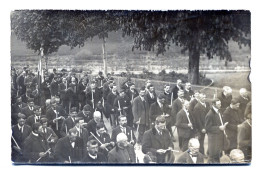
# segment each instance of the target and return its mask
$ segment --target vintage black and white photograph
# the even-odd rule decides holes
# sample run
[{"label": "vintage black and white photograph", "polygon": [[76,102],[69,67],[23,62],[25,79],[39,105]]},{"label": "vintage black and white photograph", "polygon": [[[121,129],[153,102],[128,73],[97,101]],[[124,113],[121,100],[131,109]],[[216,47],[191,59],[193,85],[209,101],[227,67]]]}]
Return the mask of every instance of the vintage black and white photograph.
[{"label": "vintage black and white photograph", "polygon": [[154,165],[223,165],[250,164],[252,157],[252,136],[250,65],[251,59],[251,12],[247,10],[87,10],[17,10],[10,11],[11,61],[10,75],[11,81],[11,119],[11,163],[16,164],[37,165],[41,164],[54,165]]}]

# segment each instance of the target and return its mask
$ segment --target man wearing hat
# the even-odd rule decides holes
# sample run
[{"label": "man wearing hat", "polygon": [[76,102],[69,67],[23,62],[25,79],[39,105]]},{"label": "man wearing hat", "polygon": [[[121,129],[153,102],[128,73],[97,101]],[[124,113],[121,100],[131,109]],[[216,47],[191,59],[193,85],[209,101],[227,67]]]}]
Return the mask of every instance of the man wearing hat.
[{"label": "man wearing hat", "polygon": [[22,95],[21,96],[22,100],[24,103],[28,103],[30,98],[33,98],[32,91],[31,87],[30,89],[29,87],[27,90],[26,88],[26,93]]},{"label": "man wearing hat", "polygon": [[34,99],[33,98],[29,98],[28,101],[27,106],[23,108],[22,108],[21,112],[25,115],[27,116],[25,117],[28,117],[32,115],[34,115]]},{"label": "man wearing hat", "polygon": [[229,107],[225,110],[223,114],[223,118],[224,122],[228,122],[228,124],[226,127],[226,133],[228,138],[230,142],[229,148],[230,149],[226,150],[226,154],[229,154],[232,149],[236,149],[237,147],[237,143],[238,125],[240,124],[245,120],[243,119],[242,118],[241,114],[239,107],[240,106],[239,99],[235,98],[233,98]]},{"label": "man wearing hat", "polygon": [[46,140],[49,145],[52,149],[53,152],[54,150],[55,144],[56,144],[58,140],[58,136],[55,133],[52,128],[47,126],[48,124],[48,119],[44,116],[43,116],[40,121],[41,125],[40,129],[39,129],[41,133]]},{"label": "man wearing hat", "polygon": [[166,121],[164,116],[158,116],[155,121],[155,126],[150,129],[144,133],[142,145],[142,151],[144,154],[148,154],[146,153],[151,152],[157,159],[157,163],[173,163],[174,159],[174,155],[173,155],[171,150],[175,149],[174,148],[173,143],[170,136],[169,132],[166,128]]},{"label": "man wearing hat", "polygon": [[12,129],[12,161],[17,162],[24,161],[23,159],[22,152],[24,147],[23,143],[25,139],[29,136],[32,130],[31,127],[25,124],[26,118],[26,117],[24,114],[18,113],[18,124],[13,126]]},{"label": "man wearing hat", "polygon": [[55,99],[53,97],[50,101],[51,107],[47,110],[46,115],[47,120],[48,118],[48,123],[50,127],[54,130],[55,134],[60,138],[62,136],[60,132],[61,130],[62,125],[65,118],[64,114],[57,109],[57,104]]},{"label": "man wearing hat", "polygon": [[38,163],[49,162],[49,158],[50,150],[51,149],[48,144],[46,140],[41,133],[39,129],[40,129],[41,124],[39,122],[32,124],[32,131],[30,135],[25,139],[24,144],[24,149],[23,153],[24,157],[28,160],[29,163]]},{"label": "man wearing hat", "polygon": [[139,96],[134,99],[132,109],[134,117],[134,122],[138,127],[139,125],[138,131],[139,135],[138,136],[137,143],[141,144],[144,132],[150,128],[149,115],[149,105],[147,99],[145,95],[145,88],[144,86],[140,89]]},{"label": "man wearing hat", "polygon": [[99,148],[98,143],[96,140],[91,140],[89,141],[88,142],[86,148],[87,151],[82,161],[84,163],[105,163],[107,162],[107,158],[105,156],[102,152],[99,152]]},{"label": "man wearing hat", "polygon": [[78,114],[78,118],[79,117],[83,118],[84,122],[84,123],[88,123],[93,117],[93,110],[91,106],[87,104],[87,105],[84,106],[82,112],[81,110]]},{"label": "man wearing hat", "polygon": [[161,93],[160,93],[157,98],[157,101],[150,106],[149,116],[151,124],[153,127],[156,117],[157,117],[164,114],[164,115],[169,114],[167,107],[165,104],[165,95]]},{"label": "man wearing hat", "polygon": [[108,154],[108,163],[136,163],[136,155],[134,149],[134,147],[130,144],[128,142],[127,136],[123,133],[121,133],[117,135],[116,140],[116,145]]},{"label": "man wearing hat", "polygon": [[96,81],[92,80],[90,85],[90,89],[87,91],[86,96],[86,104],[87,104],[91,105],[93,109],[95,109],[98,102],[102,100],[102,92],[96,85]]},{"label": "man wearing hat", "polygon": [[59,163],[76,163],[81,161],[82,160],[83,152],[83,143],[82,139],[79,138],[77,133],[79,132],[74,128],[73,128],[68,131],[68,135],[64,136],[64,137],[59,139],[55,147],[54,152],[55,160]]},{"label": "man wearing hat", "polygon": [[127,123],[128,123],[127,125],[131,127],[133,127],[133,119],[132,106],[129,98],[126,96],[125,91],[124,89],[120,89],[119,92],[119,96],[114,100],[114,104],[113,105],[116,111],[117,116],[124,115],[127,117]]},{"label": "man wearing hat", "polygon": [[110,116],[110,123],[111,127],[115,128],[117,126],[118,122],[118,121],[115,108],[113,104],[114,104],[115,99],[118,97],[119,93],[117,91],[117,87],[114,83],[111,90],[112,91],[108,94],[107,98],[106,107],[107,112]]},{"label": "man wearing hat", "polygon": [[31,128],[33,124],[37,122],[40,122],[41,116],[41,110],[40,106],[34,106],[34,115],[29,116],[26,121],[26,124],[30,126]]},{"label": "man wearing hat", "polygon": [[26,107],[28,105],[24,103],[23,104],[21,97],[19,97],[16,99],[16,103],[12,105],[11,110],[11,115],[12,125],[16,125],[17,123],[18,117],[18,113],[21,113],[22,112],[22,108]]},{"label": "man wearing hat", "polygon": [[64,120],[62,125],[60,133],[63,137],[67,135],[70,129],[74,127],[75,126],[77,122],[76,123],[77,119],[77,109],[76,107],[72,107],[71,109],[71,113],[70,113],[68,118]]},{"label": "man wearing hat", "polygon": [[69,99],[69,108],[73,107],[77,107],[77,108],[79,107],[78,102],[78,83],[77,83],[75,78],[73,76],[71,79],[71,83],[68,85],[67,96]]}]

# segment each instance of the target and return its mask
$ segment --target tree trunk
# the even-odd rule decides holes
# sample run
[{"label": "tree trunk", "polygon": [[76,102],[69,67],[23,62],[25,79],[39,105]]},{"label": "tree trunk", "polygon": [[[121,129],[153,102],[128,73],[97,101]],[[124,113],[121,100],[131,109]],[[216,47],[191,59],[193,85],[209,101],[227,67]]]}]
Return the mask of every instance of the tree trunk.
[{"label": "tree trunk", "polygon": [[106,48],[106,40],[103,36],[102,50],[103,54],[102,53],[103,59],[104,71],[104,75],[106,78],[107,74],[107,63]]},{"label": "tree trunk", "polygon": [[199,84],[199,69],[200,53],[196,46],[194,47],[189,48],[189,60],[188,77],[189,81],[193,84]]}]

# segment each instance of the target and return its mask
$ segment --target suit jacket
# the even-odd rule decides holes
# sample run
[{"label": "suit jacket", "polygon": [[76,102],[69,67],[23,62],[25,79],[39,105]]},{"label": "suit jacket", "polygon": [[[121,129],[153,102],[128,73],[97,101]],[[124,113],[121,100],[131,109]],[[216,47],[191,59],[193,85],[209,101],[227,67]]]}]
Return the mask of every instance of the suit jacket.
[{"label": "suit jacket", "polygon": [[59,139],[55,147],[54,152],[55,157],[57,161],[62,163],[66,161],[69,161],[69,157],[71,161],[72,162],[78,162],[82,160],[83,152],[83,140],[78,137],[77,137],[75,142],[74,149],[72,146],[70,141],[69,136],[65,136],[65,137]]},{"label": "suit jacket", "polygon": [[[44,137],[39,134],[40,135],[36,136],[31,133],[25,140],[24,143],[24,148],[23,153],[24,157],[30,161],[30,163],[34,163],[35,162],[40,158],[39,154],[41,152],[46,152],[49,148],[47,141],[44,138]],[[46,157],[41,158],[42,159],[38,162],[47,162],[48,160],[48,155],[44,156]]]},{"label": "suit jacket", "polygon": [[51,82],[50,86],[50,90],[51,96],[58,96],[58,88],[59,90],[58,82],[53,82],[55,81]]},{"label": "suit jacket", "polygon": [[53,121],[56,117],[57,116],[57,117],[64,116],[64,118],[66,118],[65,114],[63,112],[56,108],[57,115],[56,114],[52,108],[49,108],[46,113],[46,117],[48,120],[48,125],[54,130],[56,134],[60,137],[60,133],[62,126],[64,120],[63,119],[59,119],[58,122],[58,129],[56,129],[56,122],[54,123]]},{"label": "suit jacket", "polygon": [[246,107],[250,100],[249,96],[247,99],[246,97],[246,99],[241,96],[240,95],[239,100],[240,106],[239,107],[241,111],[242,115],[242,117],[244,120],[246,115],[244,115]]},{"label": "suit jacket", "polygon": [[[96,133],[95,137],[92,135],[90,135],[88,141],[92,140],[96,140],[96,138],[103,144],[108,143],[112,142],[111,141],[110,135],[108,133],[104,133],[101,135],[97,135]],[[99,150],[100,153],[103,153],[104,157],[106,157],[105,161],[106,159],[107,161],[108,152],[112,150],[113,149],[113,145],[111,144],[110,144],[106,146],[107,150],[99,147],[102,145],[98,142]]]},{"label": "suit jacket", "polygon": [[[90,120],[86,126],[87,129],[89,133],[89,137],[91,135],[90,133],[91,131],[94,135],[98,135],[96,133],[96,126],[97,124],[94,120],[93,118],[92,120]],[[100,120],[100,121],[104,123],[103,120]],[[105,129],[107,130],[106,126]]]},{"label": "suit jacket", "polygon": [[155,92],[153,92],[154,97],[152,99],[151,96],[148,91],[146,94],[146,97],[149,105],[149,107],[154,103],[157,101],[157,96]]},{"label": "suit jacket", "polygon": [[189,117],[190,121],[193,126],[193,129],[190,129],[192,128],[188,126],[188,124],[189,122],[185,111],[182,109],[177,115],[177,119],[176,124],[177,128],[178,136],[180,136],[184,138],[188,138],[192,137],[193,134],[194,136],[195,131],[194,122],[192,113],[189,112]]},{"label": "suit jacket", "polygon": [[107,161],[107,160],[104,154],[100,152],[97,153],[97,158],[95,159],[91,158],[87,152],[85,156],[82,160],[83,163],[106,163]]},{"label": "suit jacket", "polygon": [[[46,127],[46,133],[44,130],[42,134],[45,139],[46,139],[49,144],[53,144],[53,145],[57,143],[58,139],[58,137],[55,132],[54,132],[52,128],[48,127]],[[53,138],[54,142],[52,143],[50,142]]]},{"label": "suit jacket", "polygon": [[186,151],[182,153],[178,158],[175,163],[188,164],[203,164],[204,162],[204,156],[200,153],[198,153],[197,159],[196,163],[192,162],[194,161],[192,160],[190,155],[188,151]]},{"label": "suit jacket", "polygon": [[75,120],[73,121],[72,117],[69,117],[63,121],[60,132],[61,136],[63,136],[63,137],[67,135],[70,129],[74,127],[76,125],[76,121]]},{"label": "suit jacket", "polygon": [[238,126],[238,148],[242,150],[245,156],[245,159],[250,160],[251,158],[252,153],[251,149],[252,143],[252,130],[251,123],[249,126],[249,124],[246,119],[246,121],[245,121],[241,124]]},{"label": "suit jacket", "polygon": [[22,107],[21,114],[22,112],[25,116],[26,115],[27,118],[32,115],[34,115],[34,111],[29,109],[29,107],[27,106],[23,108]]},{"label": "suit jacket", "polygon": [[[177,92],[178,94],[179,88],[176,86],[175,86],[172,91],[173,93],[173,98],[174,100],[178,98]],[[183,87],[181,86],[182,91],[183,89]]]},{"label": "suit jacket", "polygon": [[[131,142],[129,141],[134,140],[134,145],[136,142],[136,137],[135,137],[133,129],[131,127],[127,126],[126,129],[126,134],[128,138],[128,142]],[[123,132],[120,127],[121,126],[119,126],[115,127],[112,131],[111,140],[115,142],[116,144],[116,138],[118,134]]]},{"label": "suit jacket", "polygon": [[121,149],[117,146],[112,149],[108,154],[108,163],[136,163],[136,155],[134,149],[134,147],[130,144],[123,150]]},{"label": "suit jacket", "polygon": [[[31,127],[25,124],[23,128],[23,132],[20,131],[18,125],[13,126],[12,129],[12,135],[21,149],[25,148],[23,147],[24,141],[31,133],[32,130]],[[16,146],[15,142],[12,139],[12,146]]]},{"label": "suit jacket", "polygon": [[182,109],[182,101],[181,103],[180,98],[179,100],[178,98],[174,100],[172,106],[171,112],[173,120],[173,124],[177,123],[176,122],[178,112]]},{"label": "suit jacket", "polygon": [[192,99],[194,100],[190,101],[189,111],[192,112],[193,112],[194,108],[198,102],[198,100],[196,99]]},{"label": "suit jacket", "polygon": [[83,111],[80,111],[77,116],[80,117],[82,117],[83,118],[85,123],[87,123],[93,118],[92,114],[93,116],[93,112],[92,112],[88,115],[84,115]]},{"label": "suit jacket", "polygon": [[139,97],[139,94],[137,90],[135,88],[133,93],[129,88],[126,92],[127,97],[131,100],[130,101],[134,100],[134,97],[135,99],[138,95]]},{"label": "suit jacket", "polygon": [[66,86],[67,85],[63,83],[59,83],[61,84],[58,84],[58,91],[60,95],[60,98],[62,101],[69,98],[66,97],[66,90],[65,92]]},{"label": "suit jacket", "polygon": [[230,106],[232,98],[232,95],[227,97],[222,93],[224,92],[221,92],[218,96],[217,98],[221,101],[221,108],[223,112],[224,112],[227,107]]},{"label": "suit jacket", "polygon": [[194,108],[193,112],[194,122],[195,124],[194,125],[196,129],[197,129],[200,133],[202,129],[205,129],[205,118],[210,109],[210,105],[206,102],[206,107],[204,107],[199,101]]},{"label": "suit jacket", "polygon": [[148,126],[149,126],[150,122],[149,121],[149,106],[147,101],[145,97],[144,98],[144,102],[142,101],[140,96],[139,96],[135,98],[133,102],[132,109],[133,114],[134,118],[134,121],[132,122],[136,123],[140,118],[140,124],[142,124]]},{"label": "suit jacket", "polygon": [[101,102],[102,96],[102,92],[99,88],[95,88],[95,92],[93,92],[93,97],[92,99],[92,90],[90,89],[88,93],[86,95],[86,104],[92,105],[91,106],[91,107],[93,106],[92,101],[92,100],[94,97],[94,106],[96,107],[97,104],[100,100]]},{"label": "suit jacket", "polygon": [[189,101],[190,101],[192,96],[194,95],[194,91],[192,90],[187,91],[187,90],[184,89],[184,98]]},{"label": "suit jacket", "polygon": [[30,126],[31,128],[33,124],[37,122],[40,122],[40,118],[38,119],[37,120],[35,115],[33,115],[29,116],[26,120],[26,124]]},{"label": "suit jacket", "polygon": [[114,114],[115,113],[115,109],[114,111],[111,109],[114,109],[114,102],[117,97],[118,97],[118,95],[117,91],[115,96],[112,92],[110,92],[107,97],[106,108],[106,109],[109,115],[110,114]]},{"label": "suit jacket", "polygon": [[152,123],[154,123],[157,116],[164,114],[162,113],[168,114],[166,113],[170,114],[169,113],[165,105],[161,106],[163,107],[161,109],[160,107],[157,101],[153,103],[150,107],[149,116],[151,124]]}]

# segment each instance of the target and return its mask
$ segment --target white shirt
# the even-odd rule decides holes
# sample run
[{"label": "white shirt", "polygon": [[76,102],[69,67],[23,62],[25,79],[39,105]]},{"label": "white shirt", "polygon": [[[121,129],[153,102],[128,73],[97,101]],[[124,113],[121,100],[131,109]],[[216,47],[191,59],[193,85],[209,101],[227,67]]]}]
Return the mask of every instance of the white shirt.
[{"label": "white shirt", "polygon": [[120,128],[122,132],[126,134],[126,127],[124,127],[120,125]]},{"label": "white shirt", "polygon": [[222,126],[223,124],[223,123],[221,115],[218,110],[218,109],[213,106],[212,106],[214,110],[219,116],[221,124]]},{"label": "white shirt", "polygon": [[73,148],[75,147],[75,142],[71,142],[72,149]]},{"label": "white shirt", "polygon": [[97,156],[98,155],[94,156],[89,153],[88,154],[91,158],[95,160],[96,158],[97,160]]},{"label": "white shirt", "polygon": [[37,134],[32,131],[32,133],[34,136],[38,136],[38,134]]},{"label": "white shirt", "polygon": [[206,103],[203,103],[199,100],[198,100],[201,104],[202,105],[206,108]]},{"label": "white shirt", "polygon": [[158,100],[157,102],[160,108],[162,108],[163,104],[162,106],[162,102],[161,104]]},{"label": "white shirt", "polygon": [[148,91],[149,94],[152,99],[154,98],[154,94]]},{"label": "white shirt", "polygon": [[23,132],[23,128],[24,126],[21,127],[18,123],[18,127],[21,132],[22,134]]},{"label": "white shirt", "polygon": [[189,154],[194,164],[195,163],[197,162],[197,157],[194,157],[190,154]]}]

